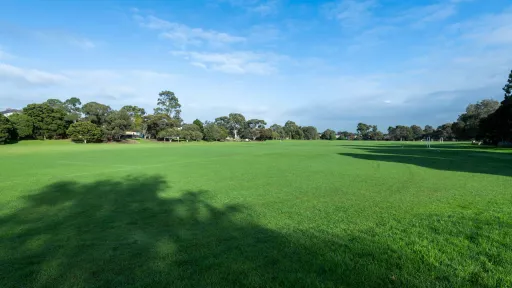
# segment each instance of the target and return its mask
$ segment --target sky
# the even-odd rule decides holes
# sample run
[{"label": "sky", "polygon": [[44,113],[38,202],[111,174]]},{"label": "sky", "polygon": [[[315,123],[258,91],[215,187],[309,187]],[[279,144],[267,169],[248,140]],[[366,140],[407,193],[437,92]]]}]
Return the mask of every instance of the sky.
[{"label": "sky", "polygon": [[503,100],[502,88],[512,67],[512,2],[508,0],[446,0],[442,1],[364,0],[319,1],[279,0],[101,1],[28,1],[4,0],[0,12],[0,108],[22,108],[28,104],[42,102],[49,98],[66,99],[77,96],[83,102],[96,101],[118,109],[125,105],[137,105],[152,113],[161,90],[172,90],[181,102],[185,123],[198,118],[203,121],[236,112],[244,114],[247,119],[257,118],[282,125],[289,119],[303,126],[314,125],[320,130],[328,129],[354,131],[358,122],[376,125],[385,132],[389,125],[438,125],[454,121],[469,103],[488,98]]}]

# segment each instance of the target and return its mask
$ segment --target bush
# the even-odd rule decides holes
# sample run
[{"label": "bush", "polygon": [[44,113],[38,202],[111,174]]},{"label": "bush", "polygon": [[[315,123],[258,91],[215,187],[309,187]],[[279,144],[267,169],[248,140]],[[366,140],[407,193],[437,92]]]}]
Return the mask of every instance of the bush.
[{"label": "bush", "polygon": [[72,141],[85,143],[90,142],[98,142],[102,140],[103,134],[100,128],[94,124],[88,121],[83,122],[78,122],[71,125],[70,126],[67,132],[68,136],[70,137]]}]

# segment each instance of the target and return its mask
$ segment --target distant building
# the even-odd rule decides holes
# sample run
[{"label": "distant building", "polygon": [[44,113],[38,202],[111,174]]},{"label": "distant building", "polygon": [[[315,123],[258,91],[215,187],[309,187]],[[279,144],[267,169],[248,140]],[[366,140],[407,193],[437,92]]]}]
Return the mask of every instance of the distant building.
[{"label": "distant building", "polygon": [[141,138],[143,137],[142,133],[133,131],[126,131],[122,138],[124,139],[137,138]]},{"label": "distant building", "polygon": [[0,111],[0,114],[5,116],[8,117],[13,114],[17,113],[21,113],[23,111],[9,108],[4,111]]}]

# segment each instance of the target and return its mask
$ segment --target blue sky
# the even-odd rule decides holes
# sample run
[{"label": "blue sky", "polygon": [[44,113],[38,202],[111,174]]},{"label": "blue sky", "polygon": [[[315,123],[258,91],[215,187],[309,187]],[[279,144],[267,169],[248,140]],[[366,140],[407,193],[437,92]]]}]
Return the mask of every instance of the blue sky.
[{"label": "blue sky", "polygon": [[358,122],[375,124],[385,131],[389,125],[437,125],[455,120],[467,104],[486,98],[502,99],[501,89],[512,66],[512,3],[508,0],[448,0],[444,1],[352,0],[330,1],[240,0],[168,1],[26,1],[2,1],[0,12],[0,108],[21,108],[27,104],[53,98],[79,97],[84,102],[95,101],[107,104],[117,109],[128,104],[141,106],[152,112],[160,90],[170,90],[175,92],[183,106],[183,119],[188,122],[198,118],[204,121],[233,112],[243,113],[247,118],[260,118],[279,125],[290,119],[301,125],[314,125],[320,129],[353,130]]}]

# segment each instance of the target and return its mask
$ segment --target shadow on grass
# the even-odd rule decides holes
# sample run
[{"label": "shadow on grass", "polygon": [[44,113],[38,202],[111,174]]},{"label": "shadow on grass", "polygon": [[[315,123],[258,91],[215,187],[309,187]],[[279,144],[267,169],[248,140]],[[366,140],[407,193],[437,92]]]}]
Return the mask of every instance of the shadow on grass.
[{"label": "shadow on grass", "polygon": [[403,251],[396,250],[372,232],[338,236],[300,231],[285,233],[266,228],[251,220],[247,209],[240,205],[217,207],[206,201],[211,194],[206,191],[187,191],[177,198],[161,198],[158,193],[169,187],[160,176],[144,177],[133,176],[119,181],[107,180],[90,183],[58,182],[44,188],[40,193],[27,196],[25,205],[16,212],[0,217],[0,281],[2,287],[272,287],[384,287],[391,286],[424,287],[432,286],[437,280],[431,275],[445,275],[446,279],[438,279],[446,287],[455,287],[467,278],[450,279],[449,274]]},{"label": "shadow on grass", "polygon": [[397,145],[375,145],[353,146],[349,148],[360,150],[364,153],[338,153],[339,155],[352,157],[359,159],[410,164],[433,169],[451,171],[476,173],[505,176],[512,176],[512,154],[506,153],[493,153],[486,149],[476,151],[472,149],[460,148],[466,146],[448,145],[441,145],[440,149],[436,148],[429,149],[425,147],[419,147],[416,145],[410,145],[404,144],[403,146]]}]

